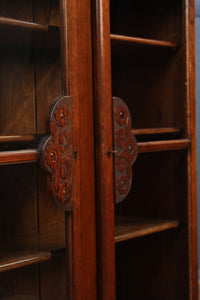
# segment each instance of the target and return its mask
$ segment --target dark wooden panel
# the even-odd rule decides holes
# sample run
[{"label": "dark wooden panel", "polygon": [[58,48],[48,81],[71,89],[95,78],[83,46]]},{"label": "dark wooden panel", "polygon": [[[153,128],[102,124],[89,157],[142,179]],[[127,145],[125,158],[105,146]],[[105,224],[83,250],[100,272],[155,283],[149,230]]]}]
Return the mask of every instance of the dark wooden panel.
[{"label": "dark wooden panel", "polygon": [[36,21],[41,24],[48,24],[54,26],[60,26],[60,22],[59,5],[59,0],[44,0],[42,1],[38,0],[34,0],[34,15],[35,21]]},{"label": "dark wooden panel", "polygon": [[62,95],[61,67],[60,54],[60,50],[58,47],[57,53],[49,53],[48,49],[41,49],[36,52],[36,68],[35,72],[36,76],[36,91],[37,113],[37,134],[45,134],[46,130],[46,119],[49,107],[52,102],[60,96]]},{"label": "dark wooden panel", "polygon": [[[0,255],[1,259],[10,253],[25,250],[28,246],[30,242],[28,238],[30,233],[37,232],[37,206],[35,188],[35,165],[29,164],[27,165],[3,166],[0,167],[1,181],[0,179],[1,201],[1,211],[0,232],[1,240]],[[0,294],[0,299],[7,299],[7,297],[16,296],[16,299],[22,299],[22,296],[39,298],[39,292],[38,271],[37,266],[33,266],[33,267],[6,272],[1,273],[0,278],[1,285]],[[23,236],[23,247],[18,244],[11,244],[19,236]],[[35,234],[30,243],[34,243],[37,238],[37,234]]]},{"label": "dark wooden panel", "polygon": [[112,60],[112,90],[113,95],[122,98],[128,106],[132,116],[133,128],[178,127],[184,128],[185,122],[185,89],[182,88],[182,80],[185,80],[183,71],[180,75],[180,67],[177,66],[180,55],[180,51],[172,52],[167,49],[162,49],[162,52],[158,48],[135,45],[135,47],[127,47],[127,51],[120,48],[115,53],[113,48]]},{"label": "dark wooden panel", "polygon": [[174,231],[167,231],[165,232],[159,233],[149,236],[139,238],[121,243],[117,243],[116,248],[117,288],[117,300],[129,300],[136,299],[141,300],[145,299],[154,300],[177,300],[175,290],[176,283],[175,279],[176,269],[174,239]]},{"label": "dark wooden panel", "polygon": [[[35,178],[36,166],[33,164],[23,164],[25,165],[5,166],[0,166],[0,174],[1,206],[1,210],[2,214],[0,220],[0,233],[1,239],[6,238],[11,240],[17,236],[37,231],[37,207],[35,185]],[[3,245],[1,243],[1,248]]]},{"label": "dark wooden panel", "polygon": [[[162,5],[159,0],[149,1],[140,1],[135,2],[131,1],[111,0],[111,32],[117,34],[133,36],[144,38],[151,38],[169,41],[173,41],[175,38],[174,33],[177,29],[174,25],[174,13],[180,6],[181,1],[178,0],[174,1],[171,0],[162,2]],[[180,17],[179,22],[180,24]]]},{"label": "dark wooden panel", "polygon": [[40,300],[39,293],[38,271],[38,265],[35,265],[27,267],[9,271],[7,272],[2,272],[0,275],[0,281],[1,285],[0,292],[0,299],[5,300],[13,299],[20,300]]},{"label": "dark wooden panel", "polygon": [[33,21],[33,9],[32,0],[20,0],[20,3],[19,1],[11,0],[1,0],[0,3],[0,15],[4,17],[8,17],[30,22]]},{"label": "dark wooden panel", "polygon": [[52,255],[52,260],[44,264],[40,264],[40,269],[41,275],[40,279],[41,285],[41,300],[47,300],[45,299],[52,300],[58,299],[63,300],[68,300],[67,295],[67,284],[66,263],[66,256],[64,251],[58,251]]},{"label": "dark wooden panel", "polygon": [[34,80],[34,65],[33,58],[31,54],[30,49],[24,48],[25,49],[15,48],[6,48],[2,47],[0,51],[0,65],[1,69],[0,82],[1,97],[0,108],[0,135],[27,134],[35,134],[35,103]]}]

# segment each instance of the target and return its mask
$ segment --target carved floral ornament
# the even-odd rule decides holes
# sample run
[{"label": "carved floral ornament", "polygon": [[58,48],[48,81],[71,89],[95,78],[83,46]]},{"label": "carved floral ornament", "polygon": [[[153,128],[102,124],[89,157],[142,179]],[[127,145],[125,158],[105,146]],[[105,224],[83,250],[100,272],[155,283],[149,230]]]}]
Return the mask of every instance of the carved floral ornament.
[{"label": "carved floral ornament", "polygon": [[42,146],[42,153],[41,164],[44,170],[45,170],[49,173],[48,178],[48,187],[52,194],[57,205],[62,209],[68,211],[72,210],[73,204],[73,185],[72,162],[73,155],[72,138],[72,127],[71,104],[71,97],[66,96],[56,100],[51,106],[49,111],[48,118],[48,130],[50,134],[48,138],[43,141]]},{"label": "carved floral ornament", "polygon": [[119,98],[113,98],[114,122],[114,148],[116,154],[115,157],[115,202],[118,203],[124,200],[128,194],[130,190],[132,182],[132,166],[136,159],[137,158],[138,150],[137,142],[134,135],[131,132],[132,127],[131,120],[131,116],[128,108],[126,104]]}]

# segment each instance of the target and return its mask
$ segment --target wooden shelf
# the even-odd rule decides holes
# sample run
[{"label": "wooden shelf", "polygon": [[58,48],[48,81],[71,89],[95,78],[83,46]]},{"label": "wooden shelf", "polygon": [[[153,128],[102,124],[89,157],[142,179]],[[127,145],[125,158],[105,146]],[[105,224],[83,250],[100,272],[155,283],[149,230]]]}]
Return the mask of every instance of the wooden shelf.
[{"label": "wooden shelf", "polygon": [[11,135],[13,136],[9,135],[11,136],[0,136],[0,143],[15,142],[20,142],[33,141],[36,137],[36,135]]},{"label": "wooden shelf", "polygon": [[143,236],[163,231],[178,227],[179,226],[179,222],[175,220],[165,220],[149,219],[137,218],[129,217],[125,217],[119,216],[121,217],[116,217],[115,234],[115,241],[116,243],[124,241]]},{"label": "wooden shelf", "polygon": [[140,135],[146,135],[167,134],[179,134],[181,132],[181,128],[171,127],[169,128],[150,128],[138,129],[134,129],[132,130],[132,134],[137,135],[135,136]]},{"label": "wooden shelf", "polygon": [[144,142],[139,142],[138,145],[139,153],[156,152],[173,150],[177,150],[186,149],[190,144],[190,140],[188,139],[181,139],[177,140],[168,140],[162,141]]},{"label": "wooden shelf", "polygon": [[36,252],[30,253],[21,253],[15,254],[11,257],[9,259],[9,256],[2,258],[0,258],[0,272],[6,271],[22,267],[27,266],[34,264],[39,263],[50,260],[51,258],[51,253],[49,252]]},{"label": "wooden shelf", "polygon": [[47,32],[49,30],[49,26],[47,25],[40,24],[36,23],[23,21],[15,19],[10,18],[0,17],[0,26],[15,27],[17,27],[23,29],[27,29],[33,31],[43,31]]},{"label": "wooden shelf", "polygon": [[40,154],[37,150],[33,149],[34,150],[28,150],[10,151],[4,151],[0,152],[0,165],[9,164],[22,163],[33,162],[37,162],[40,158]]},{"label": "wooden shelf", "polygon": [[60,222],[62,223],[53,224],[43,229],[37,230],[32,232],[28,232],[20,235],[14,236],[12,234],[5,238],[1,240],[0,251],[0,271],[10,270],[16,268],[22,267],[24,266],[42,262],[50,259],[52,252],[65,249],[65,222]]},{"label": "wooden shelf", "polygon": [[0,17],[0,43],[5,45],[26,46],[45,47],[56,48],[58,47],[60,38],[59,33],[59,27],[47,25],[48,24],[40,24],[32,22],[21,21],[16,19]]},{"label": "wooden shelf", "polygon": [[178,44],[174,42],[165,41],[150,39],[135,37],[126,36],[122,35],[112,34],[110,36],[111,41],[116,42],[126,43],[137,44],[144,45],[155,46],[171,48],[177,48]]}]

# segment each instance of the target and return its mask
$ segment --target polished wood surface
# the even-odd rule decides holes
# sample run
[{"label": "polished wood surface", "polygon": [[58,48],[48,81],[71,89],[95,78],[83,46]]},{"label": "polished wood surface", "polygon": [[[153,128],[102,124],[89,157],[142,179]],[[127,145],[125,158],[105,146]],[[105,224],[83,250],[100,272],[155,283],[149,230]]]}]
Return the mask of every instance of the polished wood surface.
[{"label": "polished wood surface", "polygon": [[120,217],[116,217],[115,232],[115,241],[116,243],[139,237],[163,231],[178,227],[179,226],[179,222],[174,220],[164,220],[154,219],[136,218],[128,216],[118,216]]},{"label": "polished wood surface", "polygon": [[0,136],[0,143],[11,142],[17,142],[30,141],[34,140],[36,136],[32,135],[17,135],[11,136],[11,135],[9,136]]},{"label": "polished wood surface", "polygon": [[[108,154],[109,150],[113,149],[112,112],[111,70],[110,43],[110,1],[104,0],[98,0],[93,2],[93,28],[94,84],[95,131],[96,161],[96,209],[97,213],[96,217],[97,227],[97,244],[98,298],[102,300],[116,299],[115,266],[115,254],[114,231],[114,185],[113,162],[113,156]],[[105,169],[107,174],[105,175]]]},{"label": "polished wood surface", "polygon": [[20,163],[35,162],[39,161],[40,157],[40,152],[36,150],[32,149],[34,150],[28,150],[10,151],[4,151],[0,152],[0,164],[9,164]]},{"label": "polished wood surface", "polygon": [[10,18],[0,17],[0,26],[4,25],[18,27],[20,28],[33,30],[40,31],[48,31],[48,25],[38,24],[36,23],[23,21],[15,19]]},{"label": "polished wood surface", "polygon": [[95,195],[94,144],[94,127],[93,86],[92,44],[91,9],[91,0],[67,0],[68,14],[67,13],[68,22],[68,40],[69,50],[68,54],[69,60],[68,66],[69,86],[69,91],[72,98],[73,139],[73,150],[76,154],[73,161],[74,192],[73,196],[74,200],[73,214],[69,214],[67,220],[68,224],[72,224],[72,262],[72,299],[76,300],[97,299],[96,262],[96,216]]},{"label": "polished wood surface", "polygon": [[47,261],[51,259],[51,253],[49,252],[35,252],[37,253],[21,254],[22,255],[18,254],[19,255],[14,254],[15,259],[13,257],[10,259],[6,257],[5,259],[0,259],[0,272],[6,271],[10,270],[27,266],[37,263],[41,263],[45,261]]},{"label": "polished wood surface", "polygon": [[111,41],[120,42],[130,43],[137,44],[153,46],[168,47],[175,48],[177,47],[177,43],[173,42],[164,41],[149,39],[142,38],[136,37],[126,36],[114,34],[112,34],[110,35]]},{"label": "polished wood surface", "polygon": [[162,151],[175,150],[183,149],[187,148],[190,144],[190,140],[188,139],[182,139],[178,140],[172,140],[160,141],[146,142],[142,142],[138,143],[138,149],[139,153],[152,152]]},{"label": "polished wood surface", "polygon": [[135,135],[148,135],[165,134],[169,134],[180,133],[181,129],[179,128],[175,128],[171,127],[173,128],[148,128],[136,129],[132,129],[132,133]]},{"label": "polished wood surface", "polygon": [[190,293],[190,299],[198,299],[198,255],[197,222],[197,160],[196,127],[196,99],[195,70],[195,6],[195,2],[190,0],[186,10],[186,24],[187,28],[186,33],[187,67],[187,87],[187,129],[188,135],[191,139],[191,147],[188,153],[188,188],[189,192],[188,207],[188,223],[189,253]]}]

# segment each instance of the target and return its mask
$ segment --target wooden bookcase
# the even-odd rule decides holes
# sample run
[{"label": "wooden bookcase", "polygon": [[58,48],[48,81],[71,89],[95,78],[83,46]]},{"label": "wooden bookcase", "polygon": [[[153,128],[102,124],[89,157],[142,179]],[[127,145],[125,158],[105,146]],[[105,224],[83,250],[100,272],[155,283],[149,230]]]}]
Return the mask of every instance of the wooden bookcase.
[{"label": "wooden bookcase", "polygon": [[[0,5],[0,192],[1,197],[0,210],[0,299],[81,300],[198,300],[197,271],[196,162],[195,111],[194,0],[146,0],[142,1],[122,0],[18,0],[1,0]],[[116,164],[123,147],[118,145],[120,140],[126,139],[126,134],[117,136],[116,123],[118,111],[115,104],[122,99],[118,122],[128,127],[131,120],[129,155],[136,154],[129,160],[124,159],[122,169],[134,161],[128,175],[131,180],[130,190],[124,198],[120,194],[124,193],[125,180],[118,181]]]},{"label": "wooden bookcase", "polygon": [[[197,231],[196,188],[196,140],[195,133],[194,26],[194,1],[186,0],[143,1],[119,0],[98,0],[94,6],[94,56],[96,147],[97,209],[98,253],[99,299],[104,300],[115,299],[119,300],[144,299],[161,300],[186,300],[198,299],[197,274]],[[119,183],[116,179],[116,160],[117,152],[114,147],[116,138],[113,125],[116,116],[112,96],[121,98],[127,104],[132,120],[132,134],[136,137],[138,152],[137,158],[132,167],[132,186],[127,196],[121,203],[115,203],[116,189],[119,189]],[[126,135],[120,138],[126,140]]]},{"label": "wooden bookcase", "polygon": [[[17,299],[21,300],[46,299],[96,299],[96,247],[94,181],[94,160],[92,78],[91,6],[88,1],[55,0],[18,0],[1,0],[0,5],[0,145],[0,194],[1,198],[0,209],[0,299]],[[67,204],[69,196],[71,206],[65,211],[57,206],[47,185],[47,176],[54,189],[54,197],[57,203],[62,199],[60,206]],[[44,150],[42,139],[51,136],[52,148]],[[46,172],[41,169],[39,163],[45,157],[51,168]],[[52,109],[50,126],[54,124],[53,130],[46,126],[47,115],[50,105]],[[52,172],[56,168],[58,186],[54,181],[54,177],[49,177],[48,172]],[[56,103],[52,104],[59,96],[61,100]],[[70,159],[65,155],[70,151]],[[56,156],[60,152],[62,156]]]}]

